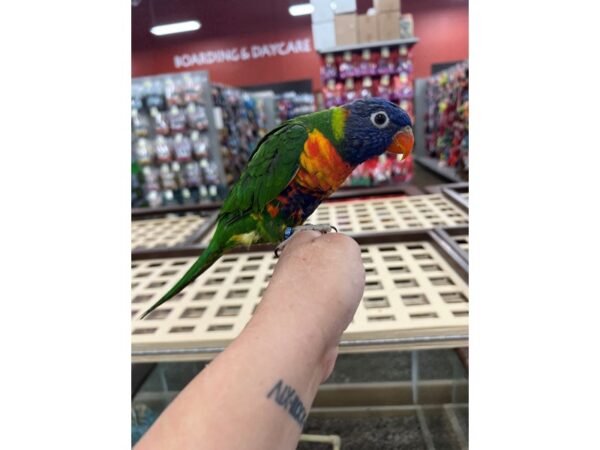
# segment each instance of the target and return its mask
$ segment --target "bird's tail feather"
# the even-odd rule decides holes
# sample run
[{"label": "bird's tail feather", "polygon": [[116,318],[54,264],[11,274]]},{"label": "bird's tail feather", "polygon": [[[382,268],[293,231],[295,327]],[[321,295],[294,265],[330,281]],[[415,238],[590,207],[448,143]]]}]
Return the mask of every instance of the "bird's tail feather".
[{"label": "bird's tail feather", "polygon": [[176,284],[143,314],[140,318],[141,319],[145,318],[146,316],[179,293],[188,285],[204,272],[223,254],[224,250],[222,246],[215,240],[213,240],[197,260]]}]

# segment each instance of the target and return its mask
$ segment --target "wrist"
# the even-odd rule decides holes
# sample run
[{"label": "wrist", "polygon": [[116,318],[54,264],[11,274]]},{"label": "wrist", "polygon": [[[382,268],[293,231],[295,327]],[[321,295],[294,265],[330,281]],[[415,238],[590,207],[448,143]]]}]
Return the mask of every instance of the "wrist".
[{"label": "wrist", "polygon": [[301,359],[312,371],[317,379],[317,386],[330,375],[337,353],[337,346],[339,342],[339,333],[336,337],[332,332],[331,324],[325,326],[326,321],[322,320],[322,316],[317,309],[306,306],[302,307],[295,299],[289,296],[285,299],[267,292],[249,323],[242,333],[254,337],[250,340],[254,342],[258,339],[269,341],[268,348],[272,351]]}]

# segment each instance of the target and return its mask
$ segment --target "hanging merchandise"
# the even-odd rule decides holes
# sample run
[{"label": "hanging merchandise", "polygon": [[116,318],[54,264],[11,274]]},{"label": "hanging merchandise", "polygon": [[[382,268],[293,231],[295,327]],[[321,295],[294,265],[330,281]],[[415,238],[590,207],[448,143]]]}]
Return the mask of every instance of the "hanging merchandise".
[{"label": "hanging merchandise", "polygon": [[196,203],[192,194],[190,190],[184,187],[181,191],[181,195],[183,204],[191,204]]},{"label": "hanging merchandise", "polygon": [[[250,156],[260,138],[261,125],[259,121],[260,114],[258,114],[255,100],[248,94],[238,89],[215,84],[212,88],[212,99],[214,104],[218,109],[218,113],[222,119],[222,126],[219,131],[220,137],[221,153],[227,184],[231,185],[238,179]],[[205,176],[212,177],[215,168],[210,164],[210,175],[204,172]]]},{"label": "hanging merchandise", "polygon": [[208,127],[208,120],[206,115],[206,111],[204,106],[198,106],[194,103],[190,103],[186,108],[187,122],[190,129],[205,131]]},{"label": "hanging merchandise", "polygon": [[377,96],[388,100],[391,100],[391,96],[392,92],[390,86],[390,76],[388,75],[382,75],[379,81],[377,88]]},{"label": "hanging merchandise", "polygon": [[452,168],[461,179],[468,179],[468,62],[462,62],[429,78],[427,84],[426,100],[427,104],[425,119],[425,143],[428,156],[435,159],[441,167]]},{"label": "hanging merchandise", "polygon": [[136,142],[135,147],[135,159],[139,165],[146,165],[151,164],[154,155],[153,154],[152,144],[145,138],[141,138]]},{"label": "hanging merchandise", "polygon": [[378,71],[377,70],[377,64],[372,57],[371,53],[369,49],[364,49],[362,53],[362,59],[358,67],[356,76],[372,76],[377,75]]},{"label": "hanging merchandise", "polygon": [[160,175],[161,185],[164,191],[166,189],[170,190],[177,189],[177,185],[175,179],[175,174],[170,170],[169,165],[165,163],[161,165],[160,170]]},{"label": "hanging merchandise", "polygon": [[186,129],[186,117],[184,112],[180,111],[179,106],[173,105],[170,109],[168,117],[170,128],[173,133],[181,132]]},{"label": "hanging merchandise", "polygon": [[163,190],[162,203],[165,206],[173,206],[177,204],[177,202],[174,193],[171,189],[165,189],[167,190]]},{"label": "hanging merchandise", "polygon": [[150,123],[148,117],[144,114],[140,114],[138,109],[132,109],[132,126],[133,134],[138,137],[147,137],[150,133]]},{"label": "hanging merchandise", "polygon": [[139,84],[133,84],[132,89],[131,106],[132,110],[140,110],[144,108],[143,95],[144,97],[144,89],[143,85]]},{"label": "hanging merchandise", "polygon": [[197,103],[201,101],[202,96],[204,88],[201,78],[198,74],[184,74],[182,80],[183,88],[183,97],[184,103]]},{"label": "hanging merchandise", "polygon": [[323,99],[325,108],[329,108],[334,106],[335,97],[335,87],[336,83],[334,79],[330,79],[327,83],[322,90]]},{"label": "hanging merchandise", "polygon": [[339,82],[335,85],[333,101],[334,106],[340,106],[344,104],[345,95],[343,83]]},{"label": "hanging merchandise", "polygon": [[158,109],[157,107],[150,107],[150,116],[152,117],[154,124],[154,133],[158,135],[168,135],[170,132],[169,124],[168,123],[166,114]]},{"label": "hanging merchandise", "polygon": [[372,93],[371,89],[373,85],[372,78],[369,76],[367,76],[363,78],[361,87],[360,92],[360,97],[363,98],[368,98],[372,97]]},{"label": "hanging merchandise", "polygon": [[170,169],[174,177],[175,183],[179,189],[176,193],[176,197],[181,195],[181,189],[186,186],[184,175],[181,165],[177,160],[171,163]]},{"label": "hanging merchandise", "polygon": [[207,134],[198,132],[197,130],[193,130],[190,136],[192,144],[194,157],[199,160],[202,159],[207,158],[208,156],[209,139]]},{"label": "hanging merchandise", "polygon": [[343,55],[343,60],[339,66],[339,78],[343,80],[343,79],[354,76],[356,71],[355,64],[354,64],[352,52],[346,51]]},{"label": "hanging merchandise", "polygon": [[160,190],[159,173],[157,168],[147,166],[142,168],[142,173],[144,186],[147,191],[156,191]]},{"label": "hanging merchandise", "polygon": [[324,84],[328,81],[327,80],[333,79],[335,80],[338,74],[337,67],[335,63],[335,58],[333,54],[327,54],[325,57],[325,65],[321,69],[321,78]]},{"label": "hanging merchandise", "polygon": [[171,148],[170,144],[164,136],[158,136],[156,139],[154,146],[155,146],[155,151],[158,161],[162,163],[166,162],[170,162],[172,158],[171,152]]},{"label": "hanging merchandise", "polygon": [[167,106],[182,105],[183,101],[181,85],[171,78],[167,78],[165,81],[165,95]]},{"label": "hanging merchandise", "polygon": [[154,108],[161,110],[165,109],[166,102],[165,104],[164,90],[160,81],[156,79],[147,79],[143,84],[143,91],[144,101],[146,109],[150,110]]},{"label": "hanging merchandise", "polygon": [[184,174],[185,184],[188,188],[192,188],[197,187],[204,182],[201,172],[199,164],[197,161],[192,161],[184,165]]},{"label": "hanging merchandise", "polygon": [[297,116],[311,113],[316,111],[314,95],[310,93],[298,93],[292,91],[276,96],[279,123],[283,121],[291,119]]},{"label": "hanging merchandise", "polygon": [[354,78],[348,78],[347,80],[346,78],[344,89],[345,87],[345,97],[344,101],[345,103],[350,102],[356,99],[357,98],[357,94],[355,90]]},{"label": "hanging merchandise", "polygon": [[149,207],[155,208],[159,207],[163,205],[163,202],[161,194],[159,190],[149,190],[146,196],[146,200],[148,204]]},{"label": "hanging merchandise", "polygon": [[175,154],[176,160],[179,162],[189,162],[192,158],[192,144],[189,138],[180,133],[175,136],[173,143],[173,147]]},{"label": "hanging merchandise", "polygon": [[396,66],[391,58],[389,47],[385,46],[387,47],[382,47],[380,57],[377,66],[377,74],[382,75],[391,75],[396,73]]}]

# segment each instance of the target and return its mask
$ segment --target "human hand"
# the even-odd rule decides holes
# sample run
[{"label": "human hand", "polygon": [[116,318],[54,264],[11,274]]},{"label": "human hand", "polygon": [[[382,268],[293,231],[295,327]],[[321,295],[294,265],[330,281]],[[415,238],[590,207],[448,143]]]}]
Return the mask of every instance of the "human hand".
[{"label": "human hand", "polygon": [[288,336],[295,336],[305,345],[312,345],[326,356],[324,379],[329,376],[337,355],[337,348],[342,334],[351,321],[363,295],[365,282],[365,273],[359,245],[351,238],[341,233],[330,233],[323,235],[314,231],[301,231],[294,234],[286,245],[276,266],[270,283],[257,312],[257,321],[266,316],[270,319],[278,322],[286,328]]}]

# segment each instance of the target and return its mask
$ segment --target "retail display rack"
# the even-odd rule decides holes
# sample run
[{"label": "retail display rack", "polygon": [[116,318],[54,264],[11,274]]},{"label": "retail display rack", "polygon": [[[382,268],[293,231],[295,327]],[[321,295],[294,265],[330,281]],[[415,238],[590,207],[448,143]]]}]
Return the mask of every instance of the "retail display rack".
[{"label": "retail display rack", "polygon": [[468,62],[465,61],[434,75],[426,80],[425,92],[424,133],[424,154],[416,158],[417,162],[427,169],[436,173],[447,180],[456,182],[468,180],[469,156],[468,145],[469,131],[468,120],[469,103]]},{"label": "retail display rack", "polygon": [[[461,248],[447,236],[458,236],[459,229],[467,234],[468,217],[465,212],[443,193],[408,196],[400,187],[393,191],[389,188],[380,195],[363,198],[342,196],[321,205],[314,214],[313,223],[334,223],[357,240],[361,246],[367,277],[365,294],[353,322],[344,335],[340,349],[343,353],[398,349],[462,347],[468,343],[468,266]],[[187,215],[179,217],[158,217],[156,212],[136,213],[133,229],[138,233],[131,238],[141,243],[139,235],[141,229],[147,238],[158,226],[162,235],[178,235],[168,229],[180,229],[181,241],[157,243],[151,239],[132,252],[132,348],[134,362],[197,360],[210,359],[236,337],[252,314],[267,284],[276,261],[272,245],[255,245],[248,249],[239,249],[224,256],[195,283],[164,307],[156,311],[143,321],[136,320],[140,313],[152,303],[167,285],[173,283],[193,262],[206,246],[218,213],[217,209],[188,207]],[[148,222],[140,228],[138,222]]]},{"label": "retail display rack", "polygon": [[418,42],[417,38],[404,39],[366,43],[335,47],[320,51],[321,57],[321,76],[323,87],[319,100],[320,107],[338,106],[358,98],[379,97],[385,98],[396,103],[412,115],[413,111],[413,75],[412,46]]},{"label": "retail display rack", "polygon": [[222,200],[228,191],[228,187],[237,179],[257,141],[274,123],[273,101],[222,85],[211,84],[207,72],[198,71],[137,78],[132,80],[132,207],[150,207],[203,204]]},{"label": "retail display rack", "polygon": [[277,124],[301,115],[308,114],[316,111],[315,99],[313,93],[299,93],[294,91],[290,91],[276,96],[277,106]]},{"label": "retail display rack", "polygon": [[226,181],[221,157],[217,145],[217,131],[214,119],[210,85],[207,72],[190,72],[132,79],[132,206],[153,206],[196,203],[214,201],[222,195]]},{"label": "retail display rack", "polygon": [[468,181],[448,184],[425,186],[425,192],[433,194],[441,193],[451,200],[464,211],[468,213],[469,186]]},{"label": "retail display rack", "polygon": [[250,94],[239,89],[215,83],[211,88],[218,132],[218,143],[224,167],[226,182],[228,186],[234,183],[239,177],[260,138],[266,134],[269,125],[267,118],[269,113],[264,109],[268,106],[273,107],[272,103],[267,105],[264,101],[259,101]]}]

